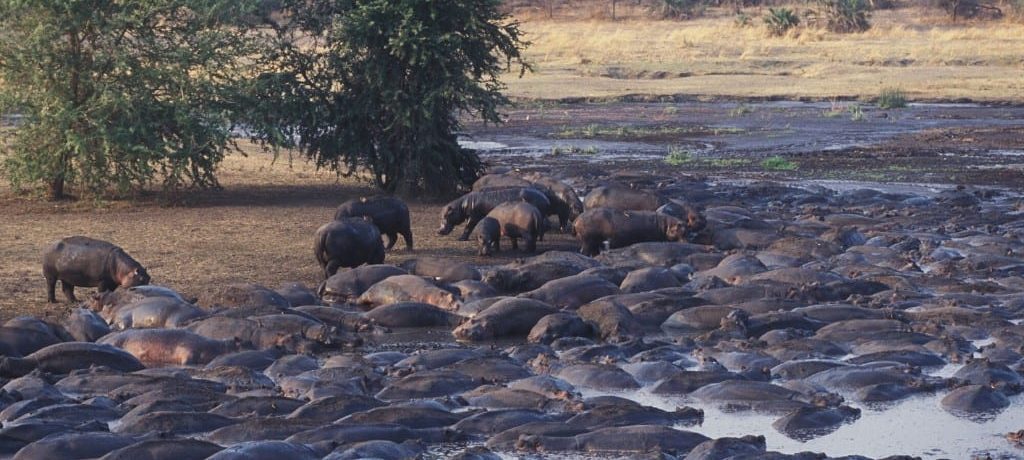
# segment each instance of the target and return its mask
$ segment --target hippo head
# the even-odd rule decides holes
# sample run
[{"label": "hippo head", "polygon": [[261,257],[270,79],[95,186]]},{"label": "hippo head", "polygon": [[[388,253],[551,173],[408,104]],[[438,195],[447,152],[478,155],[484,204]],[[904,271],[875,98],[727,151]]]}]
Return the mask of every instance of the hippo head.
[{"label": "hippo head", "polygon": [[480,247],[478,254],[481,256],[491,256],[493,252],[493,244],[489,240],[484,234],[481,233],[477,235],[477,239]]},{"label": "hippo head", "polygon": [[706,227],[706,218],[697,210],[691,207],[686,214],[686,226],[687,232],[691,235],[698,233]]},{"label": "hippo head", "polygon": [[144,267],[137,266],[130,271],[122,276],[120,280],[120,287],[127,288],[149,284],[151,280],[150,276]]},{"label": "hippo head", "polygon": [[441,226],[438,230],[438,235],[447,235],[452,232],[455,226],[463,222],[466,218],[463,213],[461,207],[449,204],[443,208],[441,216]]},{"label": "hippo head", "polygon": [[687,230],[685,224],[673,218],[672,221],[667,225],[665,235],[667,240],[672,241],[685,241]]}]

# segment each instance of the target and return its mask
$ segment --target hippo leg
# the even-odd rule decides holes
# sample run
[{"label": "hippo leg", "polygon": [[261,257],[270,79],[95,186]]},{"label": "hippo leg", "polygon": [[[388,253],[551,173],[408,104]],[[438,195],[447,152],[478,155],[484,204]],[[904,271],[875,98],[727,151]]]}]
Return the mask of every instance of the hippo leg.
[{"label": "hippo leg", "polygon": [[460,241],[468,241],[470,235],[475,228],[475,227],[483,217],[470,217],[470,218],[464,231],[462,235],[457,239]]},{"label": "hippo leg", "polygon": [[518,250],[518,239],[514,237],[510,237],[509,239],[511,240],[511,246],[513,250]]},{"label": "hippo leg", "polygon": [[526,244],[526,251],[531,253],[536,252],[536,246],[537,238],[532,234],[527,233],[523,235],[524,240]]},{"label": "hippo leg", "polygon": [[384,235],[388,238],[387,239],[386,250],[390,250],[393,248],[397,241],[397,233],[391,232],[393,233],[388,233]]},{"label": "hippo leg", "polygon": [[406,228],[401,233],[406,245],[406,249],[409,251],[413,251],[413,239],[411,229]]},{"label": "hippo leg", "polygon": [[562,212],[558,214],[559,224],[559,228],[562,233],[570,233],[571,223],[568,218],[570,217],[568,212]]},{"label": "hippo leg", "polygon": [[45,274],[46,281],[47,285],[47,299],[49,303],[56,303],[57,301],[55,295],[56,284],[57,282],[56,275],[49,274]]},{"label": "hippo leg", "polygon": [[62,286],[62,290],[66,298],[71,302],[77,302],[77,298],[74,295],[74,285],[66,281],[61,281]]}]

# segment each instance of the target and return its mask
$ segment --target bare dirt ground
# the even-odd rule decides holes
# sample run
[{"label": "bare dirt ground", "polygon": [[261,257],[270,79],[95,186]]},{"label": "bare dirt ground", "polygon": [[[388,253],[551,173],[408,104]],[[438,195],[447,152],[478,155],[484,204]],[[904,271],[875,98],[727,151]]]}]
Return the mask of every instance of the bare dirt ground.
[{"label": "bare dirt ground", "polygon": [[[137,201],[47,203],[13,196],[6,188],[0,196],[4,218],[0,220],[0,308],[0,321],[23,314],[58,315],[72,307],[71,303],[47,304],[39,254],[48,243],[68,235],[86,235],[114,242],[149,268],[154,282],[194,296],[206,286],[238,282],[254,282],[275,288],[286,282],[297,281],[314,288],[322,279],[312,252],[312,236],[317,227],[331,220],[336,206],[346,199],[375,193],[371,188],[352,179],[337,179],[332,173],[318,172],[305,162],[274,161],[270,154],[254,152],[250,156],[230,155],[221,168],[222,191],[199,191],[176,197],[185,204],[166,205],[166,197],[150,196]],[[386,259],[389,264],[418,256],[443,255],[476,260],[474,243],[455,241],[456,235],[437,236],[441,202],[409,200],[416,248],[414,254],[404,250],[401,241]],[[566,235],[551,234],[538,246],[542,250],[552,248],[571,249],[571,242]],[[491,258],[494,264],[525,254],[507,251]],[[77,288],[79,299],[93,289]]]}]

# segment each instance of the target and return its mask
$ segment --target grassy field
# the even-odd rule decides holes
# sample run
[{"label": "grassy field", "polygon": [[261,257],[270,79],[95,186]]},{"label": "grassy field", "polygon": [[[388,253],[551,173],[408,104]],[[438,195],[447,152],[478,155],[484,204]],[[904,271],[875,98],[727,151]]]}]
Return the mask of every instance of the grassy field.
[{"label": "grassy field", "polygon": [[[154,198],[96,203],[91,201],[54,203],[21,199],[0,185],[0,209],[5,210],[0,226],[0,320],[23,314],[59,315],[73,306],[68,303],[46,304],[39,252],[50,242],[68,235],[86,235],[115,242],[150,269],[154,284],[167,285],[189,295],[198,295],[204,287],[223,283],[254,282],[273,288],[295,280],[314,288],[321,279],[312,251],[314,230],[331,219],[338,204],[347,199],[374,193],[370,188],[351,179],[337,179],[331,172],[317,172],[305,162],[273,161],[269,154],[254,152],[247,157],[235,154],[225,159],[219,176],[226,190],[218,192],[197,192],[179,197],[187,204],[170,207]],[[422,256],[444,256],[490,263],[503,263],[523,253],[504,252],[490,259],[476,259],[474,243],[455,241],[456,235],[436,236],[442,202],[410,201],[416,250],[413,254],[401,249],[388,254],[386,262],[391,263]],[[567,236],[554,234],[538,245],[541,250],[555,248],[573,250],[573,245]],[[93,289],[77,288],[80,299]],[[58,300],[64,301],[58,287]],[[396,248],[405,247],[400,240]]]},{"label": "grassy field", "polygon": [[618,98],[629,95],[651,96],[674,95],[711,98],[807,98],[811,99],[854,98],[873,101],[885,87],[901,87],[912,101],[975,101],[1024,103],[1024,23],[1016,20],[982,21],[951,23],[944,13],[936,9],[907,8],[873,12],[873,28],[862,34],[837,34],[802,27],[788,37],[768,38],[761,20],[766,10],[747,9],[752,26],[737,27],[733,13],[721,11],[704,18],[685,21],[652,20],[634,17],[615,21],[574,17],[548,19],[542,15],[520,15],[528,40],[534,42],[525,54],[536,70],[521,79],[508,75],[509,95],[525,99]]}]

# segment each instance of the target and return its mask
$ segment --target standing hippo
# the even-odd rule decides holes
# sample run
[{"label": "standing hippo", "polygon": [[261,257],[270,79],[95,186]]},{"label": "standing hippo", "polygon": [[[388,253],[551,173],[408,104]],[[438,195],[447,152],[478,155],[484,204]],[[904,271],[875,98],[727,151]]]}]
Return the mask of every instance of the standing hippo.
[{"label": "standing hippo", "polygon": [[543,187],[550,191],[548,195],[555,213],[559,216],[562,231],[567,232],[571,230],[572,223],[584,210],[583,203],[572,187],[565,183],[555,178],[537,173],[531,173],[523,177],[532,182],[535,187]]},{"label": "standing hippo", "polygon": [[574,227],[577,238],[581,243],[581,253],[588,256],[593,256],[599,253],[603,241],[609,241],[609,248],[624,247],[635,243],[653,241],[685,241],[686,225],[681,221],[673,217],[652,212],[640,211],[623,211],[607,208],[599,208],[586,211],[575,221]]},{"label": "standing hippo", "polygon": [[130,287],[149,284],[150,276],[142,265],[130,256],[121,248],[111,243],[82,236],[72,236],[60,240],[47,247],[43,253],[43,273],[47,283],[48,302],[56,303],[55,293],[56,281],[61,280],[63,291],[68,300],[73,302],[77,301],[73,292],[75,286],[90,287],[98,287],[100,292],[112,291],[118,287]]},{"label": "standing hippo", "polygon": [[670,203],[670,200],[660,195],[640,190],[636,190],[619,185],[598,186],[590,191],[584,199],[584,208],[588,210],[599,208],[609,208],[621,210],[654,211],[666,204]]},{"label": "standing hippo", "polygon": [[321,226],[316,232],[314,240],[314,253],[324,273],[325,280],[336,273],[340,267],[347,267],[352,268],[365,264],[381,264],[384,260],[385,252],[380,233],[376,226],[364,219],[358,218],[342,218]]},{"label": "standing hippo", "polygon": [[492,217],[488,216],[481,220],[477,228],[477,239],[480,247],[479,252],[479,256],[489,256],[496,252],[500,252],[501,225],[499,221]]},{"label": "standing hippo", "polygon": [[412,251],[413,245],[409,207],[400,199],[388,196],[374,196],[348,200],[340,205],[336,211],[335,218],[337,220],[349,217],[369,217],[382,234],[388,236],[387,250],[391,250],[397,241],[397,236],[401,234],[405,242],[407,250]]},{"label": "standing hippo", "polygon": [[542,216],[546,214],[550,206],[550,201],[543,193],[533,188],[513,187],[511,188],[490,189],[469,193],[449,203],[442,209],[441,218],[441,226],[438,231],[438,235],[447,235],[458,225],[468,220],[467,226],[458,240],[466,241],[478,222],[486,216],[489,212],[502,203],[511,202],[525,201],[533,205],[540,211]]},{"label": "standing hippo", "polygon": [[534,206],[526,202],[508,202],[495,207],[487,216],[499,222],[500,235],[510,239],[513,251],[518,249],[518,239],[522,238],[526,242],[526,252],[536,252],[536,241],[543,238],[543,217],[540,211]]}]

